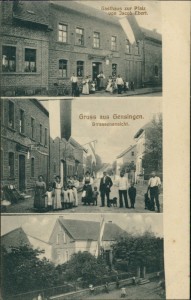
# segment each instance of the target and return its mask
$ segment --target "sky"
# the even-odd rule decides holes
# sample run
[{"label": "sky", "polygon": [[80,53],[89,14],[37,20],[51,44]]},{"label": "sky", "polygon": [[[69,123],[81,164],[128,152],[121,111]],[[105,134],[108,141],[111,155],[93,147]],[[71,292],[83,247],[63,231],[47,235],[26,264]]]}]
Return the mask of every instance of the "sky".
[{"label": "sky", "polygon": [[[129,232],[138,232],[142,233],[146,230],[150,229],[158,236],[163,236],[163,218],[162,214],[125,214],[105,214],[103,215],[90,213],[92,214],[75,214],[75,216],[70,214],[65,214],[61,216],[66,219],[70,219],[90,221],[95,221],[100,222],[104,215],[105,222],[111,221],[119,226],[123,229]],[[60,216],[55,214],[51,215],[36,215],[32,214],[34,215],[1,216],[1,236],[19,227],[22,227],[24,231],[28,234],[41,239],[46,242],[48,241],[56,220]]]},{"label": "sky", "polygon": [[[87,99],[75,98],[72,102],[72,137],[82,145],[86,144],[93,140],[97,140],[95,152],[102,158],[102,163],[112,163],[121,152],[135,143],[134,136],[138,130],[154,117],[152,116],[161,112],[161,99],[156,97],[155,98],[149,97],[137,98],[133,97],[129,99],[125,98],[91,98]],[[126,115],[142,115],[144,119],[129,120],[129,126],[111,127],[93,127],[92,122],[88,119],[80,119],[81,113],[85,116],[96,115],[96,122],[103,121],[105,120],[99,120],[99,115],[109,115],[110,119],[106,122],[119,122],[125,120],[113,120],[112,118],[113,114]],[[60,135],[60,108],[59,101],[53,100],[46,103],[43,100],[43,103],[50,112],[50,134],[53,139]]]},{"label": "sky", "polygon": [[[110,7],[112,6],[120,8],[121,6],[124,12],[124,7],[135,7],[133,6],[145,7],[146,11],[147,11],[148,15],[136,15],[136,17],[137,21],[140,26],[151,30],[156,29],[158,33],[162,33],[161,11],[161,5],[160,1],[118,1],[112,0],[102,1],[93,0],[89,1],[75,1],[80,3],[100,10],[102,6],[106,7]],[[116,17],[121,18],[125,16],[123,15],[119,15],[119,13]]]}]

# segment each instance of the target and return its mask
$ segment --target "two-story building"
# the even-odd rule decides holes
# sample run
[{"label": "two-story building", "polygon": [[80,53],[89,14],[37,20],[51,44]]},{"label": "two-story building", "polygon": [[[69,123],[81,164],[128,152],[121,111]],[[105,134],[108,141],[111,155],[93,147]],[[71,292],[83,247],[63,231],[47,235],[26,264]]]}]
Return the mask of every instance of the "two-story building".
[{"label": "two-story building", "polygon": [[130,146],[117,156],[116,161],[116,176],[119,176],[122,169],[124,169],[125,163],[126,165],[130,165],[133,166],[128,171],[128,177],[131,181],[135,182],[135,170],[133,167],[136,164],[136,144]]},{"label": "two-story building", "polygon": [[28,190],[34,187],[34,184],[38,176],[41,175],[44,177],[45,181],[49,180],[48,176],[49,172],[49,112],[41,104],[38,100],[34,99],[27,100],[25,99],[10,98],[1,100],[1,177],[2,183],[6,185],[9,184],[15,185],[18,190],[23,191]]}]

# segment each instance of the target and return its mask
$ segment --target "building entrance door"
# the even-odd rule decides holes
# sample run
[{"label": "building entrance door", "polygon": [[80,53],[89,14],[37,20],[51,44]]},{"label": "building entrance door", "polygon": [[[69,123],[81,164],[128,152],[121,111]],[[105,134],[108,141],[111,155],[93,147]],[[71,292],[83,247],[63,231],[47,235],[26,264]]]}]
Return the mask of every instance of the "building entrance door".
[{"label": "building entrance door", "polygon": [[98,62],[93,62],[92,65],[92,77],[93,81],[96,81],[97,83],[97,77],[100,72],[101,70],[102,72],[102,63]]},{"label": "building entrance door", "polygon": [[24,191],[25,189],[25,155],[19,155],[19,189],[20,191]]}]

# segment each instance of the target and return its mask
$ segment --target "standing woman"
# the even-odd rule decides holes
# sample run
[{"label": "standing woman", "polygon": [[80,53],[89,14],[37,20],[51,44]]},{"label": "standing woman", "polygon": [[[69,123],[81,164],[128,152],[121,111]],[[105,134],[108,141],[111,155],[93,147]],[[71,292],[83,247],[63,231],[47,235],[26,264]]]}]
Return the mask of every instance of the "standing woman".
[{"label": "standing woman", "polygon": [[103,71],[101,71],[97,77],[98,81],[98,90],[103,90],[104,88],[104,84],[105,74],[104,76]]},{"label": "standing woman", "polygon": [[53,184],[53,191],[54,195],[53,210],[63,209],[62,208],[61,200],[62,188],[61,180],[60,176],[56,176],[55,182]]},{"label": "standing woman", "polygon": [[78,204],[78,193],[77,189],[79,186],[79,182],[76,175],[74,175],[73,180],[73,188],[75,196],[75,205],[77,208]]},{"label": "standing woman", "polygon": [[90,204],[92,197],[93,189],[92,191],[93,178],[91,176],[89,171],[88,170],[85,174],[83,181],[84,186],[83,188],[83,192],[85,196],[84,197],[84,205],[86,205],[86,203]]},{"label": "standing woman", "polygon": [[40,210],[45,209],[45,199],[46,187],[46,183],[45,183],[42,175],[40,175],[39,174],[38,179],[35,184],[35,189],[34,204],[34,208],[38,209]]},{"label": "standing woman", "polygon": [[86,77],[82,82],[83,86],[82,90],[82,94],[88,95],[89,93],[89,78],[87,75]]}]

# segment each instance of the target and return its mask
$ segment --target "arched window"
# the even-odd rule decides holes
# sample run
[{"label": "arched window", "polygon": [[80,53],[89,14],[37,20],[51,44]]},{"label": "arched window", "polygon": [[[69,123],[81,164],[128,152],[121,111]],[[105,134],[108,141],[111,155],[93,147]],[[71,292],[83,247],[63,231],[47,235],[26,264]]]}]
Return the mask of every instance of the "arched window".
[{"label": "arched window", "polygon": [[159,75],[159,70],[157,65],[155,65],[154,68],[154,73],[155,77],[158,77]]},{"label": "arched window", "polygon": [[67,60],[62,59],[60,60],[59,61],[59,76],[65,78],[67,77]]},{"label": "arched window", "polygon": [[31,177],[35,177],[35,160],[33,156],[31,159]]}]

